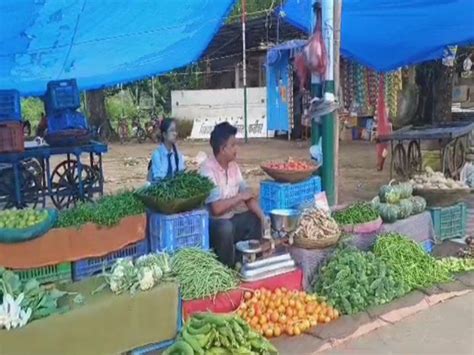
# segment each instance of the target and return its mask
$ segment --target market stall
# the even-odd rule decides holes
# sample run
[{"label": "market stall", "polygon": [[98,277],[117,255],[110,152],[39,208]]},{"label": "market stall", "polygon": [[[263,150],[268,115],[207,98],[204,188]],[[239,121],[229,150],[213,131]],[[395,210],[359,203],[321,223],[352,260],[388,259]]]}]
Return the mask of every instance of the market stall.
[{"label": "market stall", "polygon": [[455,122],[418,127],[412,126],[408,126],[400,129],[389,135],[382,135],[377,138],[381,142],[391,142],[391,177],[394,173],[400,177],[408,177],[422,170],[423,164],[421,149],[421,141],[438,141],[439,144],[442,172],[447,175],[454,178],[458,178],[461,170],[466,162],[465,158],[467,150],[467,138],[474,128],[474,122],[466,121]]}]

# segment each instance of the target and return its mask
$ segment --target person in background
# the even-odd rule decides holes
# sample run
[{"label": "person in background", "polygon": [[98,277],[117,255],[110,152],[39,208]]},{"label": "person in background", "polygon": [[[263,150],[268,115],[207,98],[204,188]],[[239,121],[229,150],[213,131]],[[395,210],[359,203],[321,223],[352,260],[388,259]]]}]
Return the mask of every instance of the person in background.
[{"label": "person in background", "polygon": [[22,121],[23,129],[23,133],[25,138],[30,137],[31,135],[31,125],[29,121],[28,120],[24,120]]},{"label": "person in background", "polygon": [[236,160],[237,152],[237,142],[236,137],[237,129],[225,121],[215,126],[211,134],[210,141],[214,156],[207,158],[200,167],[200,174],[207,177],[216,185],[206,202],[210,213],[210,234],[211,244],[221,262],[229,266],[234,266],[236,261],[235,252],[235,243],[242,240],[259,239],[263,236],[263,228],[265,224],[265,217],[255,197],[244,180]]},{"label": "person in background", "polygon": [[184,156],[179,152],[176,146],[177,136],[177,132],[176,121],[170,117],[162,120],[160,127],[161,137],[161,143],[155,151],[153,152],[151,160],[148,166],[148,181],[151,183],[156,183],[165,178],[171,178],[177,173],[185,170]]},{"label": "person in background", "polygon": [[47,127],[47,118],[45,114],[43,112],[41,115],[40,121],[37,127],[36,134],[37,137],[41,137],[43,138],[46,133]]}]

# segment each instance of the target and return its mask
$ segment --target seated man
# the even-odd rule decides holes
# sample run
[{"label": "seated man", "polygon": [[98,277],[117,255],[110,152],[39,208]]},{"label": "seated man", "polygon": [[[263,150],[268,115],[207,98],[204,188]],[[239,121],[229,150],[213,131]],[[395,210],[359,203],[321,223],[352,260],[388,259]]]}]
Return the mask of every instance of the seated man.
[{"label": "seated man", "polygon": [[223,122],[215,127],[211,134],[210,143],[213,150],[214,156],[207,159],[201,166],[201,174],[210,178],[216,186],[207,200],[210,214],[210,234],[211,244],[221,262],[232,267],[236,263],[235,250],[235,243],[242,240],[261,239],[265,221],[265,217],[255,197],[244,180],[238,165],[235,161],[237,153],[237,144],[236,137],[237,129],[227,122]]}]

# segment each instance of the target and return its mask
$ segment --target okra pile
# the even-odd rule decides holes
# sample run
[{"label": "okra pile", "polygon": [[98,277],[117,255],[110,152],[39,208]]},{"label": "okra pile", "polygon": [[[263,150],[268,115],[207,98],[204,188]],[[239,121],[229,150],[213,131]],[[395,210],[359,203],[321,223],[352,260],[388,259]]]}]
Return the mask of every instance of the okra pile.
[{"label": "okra pile", "polygon": [[179,174],[172,178],[165,179],[156,184],[154,184],[142,191],[144,195],[163,201],[173,201],[177,199],[185,199],[202,195],[208,195],[214,187],[214,185],[209,178],[200,175],[196,172],[185,172],[180,174]]},{"label": "okra pile", "polygon": [[388,233],[378,236],[374,248],[374,254],[394,270],[396,278],[401,282],[405,283],[410,289],[422,288],[451,280],[451,276],[449,270],[438,263],[432,256],[425,252],[420,245],[404,236],[397,233]]},{"label": "okra pile", "polygon": [[237,316],[206,313],[199,313],[192,316],[183,329],[176,342],[164,352],[164,355],[186,355],[201,354],[216,355],[239,354],[245,355],[248,354],[278,354],[277,350],[271,343],[256,332],[251,329],[247,323]]},{"label": "okra pile", "polygon": [[80,227],[85,224],[89,223],[93,223],[100,226],[109,227],[117,224],[125,217],[141,214],[145,212],[145,208],[141,201],[138,200],[133,191],[122,191],[117,194],[105,196],[94,202],[88,202],[82,203],[71,209],[60,212],[58,220],[55,226],[57,228]]},{"label": "okra pile", "polygon": [[370,222],[376,220],[380,216],[376,209],[373,207],[371,203],[365,202],[356,202],[341,210],[335,212],[332,216],[336,221],[340,225],[349,225],[360,224]]}]

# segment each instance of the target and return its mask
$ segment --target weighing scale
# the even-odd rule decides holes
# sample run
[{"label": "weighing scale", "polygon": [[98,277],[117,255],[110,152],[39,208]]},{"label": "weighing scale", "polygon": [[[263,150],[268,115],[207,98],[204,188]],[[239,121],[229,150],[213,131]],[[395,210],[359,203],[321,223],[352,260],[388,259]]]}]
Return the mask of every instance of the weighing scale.
[{"label": "weighing scale", "polygon": [[242,255],[242,267],[240,271],[241,277],[243,281],[250,282],[259,280],[289,272],[296,269],[295,263],[288,251],[288,246],[293,244],[293,240],[294,232],[299,224],[300,211],[293,209],[276,209],[269,212],[270,218],[271,230],[266,230],[262,240],[253,240],[241,241],[236,244],[236,248]]}]

